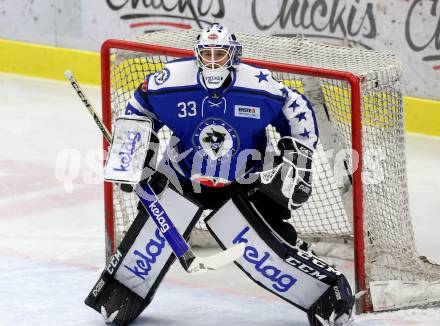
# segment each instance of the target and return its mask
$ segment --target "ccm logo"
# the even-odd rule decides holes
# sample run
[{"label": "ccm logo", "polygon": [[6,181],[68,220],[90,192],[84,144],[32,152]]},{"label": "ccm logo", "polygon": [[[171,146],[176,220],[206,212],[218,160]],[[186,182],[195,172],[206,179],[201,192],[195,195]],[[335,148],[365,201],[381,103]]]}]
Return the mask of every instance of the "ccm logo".
[{"label": "ccm logo", "polygon": [[335,293],[335,296],[337,300],[342,300],[342,296],[341,296],[338,286],[334,286],[333,288]]},{"label": "ccm logo", "polygon": [[112,275],[115,271],[116,267],[118,266],[119,262],[122,257],[122,254],[118,249],[115,254],[112,256],[110,261],[106,269],[109,274]]},{"label": "ccm logo", "polygon": [[[285,262],[293,266],[315,278],[319,280],[323,280],[328,278],[328,275],[320,272],[326,271],[326,273],[330,273],[337,276],[341,275],[341,272],[337,270],[310,254],[299,249],[296,253],[297,257],[291,256],[287,256]],[[305,263],[304,260],[306,260],[310,263]]]},{"label": "ccm logo", "polygon": [[100,279],[93,290],[92,293],[95,298],[99,295],[99,293],[102,289],[104,287],[105,283],[102,279]]},{"label": "ccm logo", "polygon": [[302,184],[299,186],[299,190],[301,190],[308,194],[310,192],[311,188]]}]

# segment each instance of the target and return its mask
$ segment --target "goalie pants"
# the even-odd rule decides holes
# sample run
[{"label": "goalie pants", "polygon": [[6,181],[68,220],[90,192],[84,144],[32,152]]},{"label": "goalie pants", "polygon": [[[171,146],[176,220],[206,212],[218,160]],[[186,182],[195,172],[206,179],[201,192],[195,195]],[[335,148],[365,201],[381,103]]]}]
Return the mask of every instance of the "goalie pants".
[{"label": "goalie pants", "polygon": [[240,192],[245,195],[248,201],[253,204],[264,219],[284,240],[293,245],[296,245],[297,235],[296,231],[292,224],[286,222],[291,216],[291,211],[286,207],[280,205],[279,202],[268,196],[264,193],[258,190],[259,183],[245,184],[233,183],[223,187],[215,188],[197,184],[196,186],[188,182],[180,180],[180,184],[183,191],[183,196],[193,202],[198,206],[204,209],[209,209],[213,210],[217,209],[229,199],[235,193]]}]

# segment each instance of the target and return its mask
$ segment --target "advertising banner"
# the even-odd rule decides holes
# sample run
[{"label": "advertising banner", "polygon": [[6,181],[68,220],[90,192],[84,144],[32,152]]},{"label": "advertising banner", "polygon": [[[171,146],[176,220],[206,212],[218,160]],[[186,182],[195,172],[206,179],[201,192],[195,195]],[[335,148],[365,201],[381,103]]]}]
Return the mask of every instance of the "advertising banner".
[{"label": "advertising banner", "polygon": [[125,38],[135,35],[165,29],[199,29],[213,22],[220,22],[237,32],[290,36],[300,34],[317,41],[389,52],[397,54],[402,61],[405,72],[404,89],[406,95],[440,100],[440,0],[270,0],[244,0],[240,1],[226,0],[125,0],[77,1],[73,0],[26,2],[19,5],[18,1],[6,0],[0,4],[0,38],[97,51],[104,40],[108,38]]}]

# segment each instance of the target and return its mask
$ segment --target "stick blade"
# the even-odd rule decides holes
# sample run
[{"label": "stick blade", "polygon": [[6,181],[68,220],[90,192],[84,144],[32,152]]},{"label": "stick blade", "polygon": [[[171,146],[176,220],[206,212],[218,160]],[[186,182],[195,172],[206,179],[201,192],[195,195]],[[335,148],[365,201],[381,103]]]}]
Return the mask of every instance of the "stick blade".
[{"label": "stick blade", "polygon": [[187,271],[190,273],[196,273],[205,272],[209,270],[215,270],[233,262],[233,261],[244,255],[245,243],[240,243],[228,249],[208,257],[201,257],[197,256],[196,259],[192,262]]}]

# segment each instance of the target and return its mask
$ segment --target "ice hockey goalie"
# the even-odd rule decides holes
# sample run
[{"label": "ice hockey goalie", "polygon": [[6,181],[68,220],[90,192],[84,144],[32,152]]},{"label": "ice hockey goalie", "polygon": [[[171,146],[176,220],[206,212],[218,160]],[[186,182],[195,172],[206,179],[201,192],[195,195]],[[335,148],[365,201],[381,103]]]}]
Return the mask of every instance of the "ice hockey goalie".
[{"label": "ice hockey goalie", "polygon": [[[294,226],[286,222],[292,212],[307,201],[312,191],[312,169],[313,153],[318,140],[318,128],[312,105],[303,94],[287,87],[272,77],[270,71],[241,63],[241,46],[236,37],[220,24],[214,24],[202,31],[195,43],[195,57],[173,61],[165,65],[160,72],[148,75],[130,99],[125,114],[148,117],[154,122],[150,147],[143,166],[142,181],[150,184],[184,236],[188,236],[204,208],[213,210],[206,220],[208,228],[221,247],[225,249],[239,243],[245,243],[244,255],[236,260],[236,264],[245,274],[259,285],[305,312],[311,325],[351,325],[354,298],[347,280],[339,271],[314,255],[306,243],[298,240]],[[86,303],[103,315],[105,319],[121,325],[128,325],[148,306],[162,280],[175,258],[160,231],[151,220],[143,207],[138,205],[138,214],[114,256],[87,298]],[[157,162],[157,139],[154,135],[164,124],[172,131],[173,136],[163,157]],[[276,148],[268,148],[266,130],[267,125],[273,125],[281,136]],[[127,192],[131,187],[123,186]]]}]

